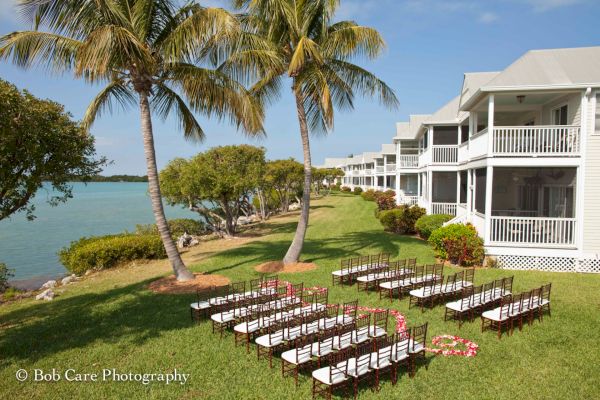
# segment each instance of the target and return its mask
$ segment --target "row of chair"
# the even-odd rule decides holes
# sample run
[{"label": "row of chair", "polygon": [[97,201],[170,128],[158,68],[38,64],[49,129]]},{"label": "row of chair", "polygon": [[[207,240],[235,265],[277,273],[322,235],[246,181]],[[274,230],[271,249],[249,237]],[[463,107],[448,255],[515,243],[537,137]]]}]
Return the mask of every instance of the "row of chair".
[{"label": "row of chair", "polygon": [[470,286],[462,288],[460,299],[446,304],[445,311],[444,320],[453,319],[459,321],[459,327],[462,325],[464,317],[468,317],[469,321],[473,321],[475,315],[481,314],[484,311],[496,306],[504,296],[511,294],[514,276],[495,280],[479,286]]},{"label": "row of chair", "polygon": [[233,306],[237,302],[255,299],[259,300],[276,292],[279,282],[278,275],[267,276],[251,280],[250,282],[242,281],[233,283],[223,286],[211,286],[208,290],[198,291],[196,293],[197,300],[190,304],[190,311],[192,320],[198,321],[203,317],[211,316],[215,307],[229,304]]},{"label": "row of chair", "polygon": [[464,288],[473,286],[474,274],[474,269],[467,269],[451,275],[447,275],[445,281],[443,277],[434,275],[433,279],[428,281],[420,288],[414,289],[409,292],[409,308],[417,304],[423,312],[425,306],[432,308],[440,301],[456,297]]},{"label": "row of chair", "polygon": [[507,295],[501,298],[500,304],[497,308],[482,313],[481,317],[482,325],[482,332],[487,328],[497,330],[497,334],[499,339],[501,338],[502,328],[505,327],[508,333],[513,334],[515,321],[519,326],[519,330],[522,330],[524,320],[527,320],[528,325],[532,324],[534,318],[537,317],[540,322],[543,321],[543,315],[546,310],[550,316],[550,304],[551,282],[538,288],[515,295]]},{"label": "row of chair", "polygon": [[390,259],[390,253],[379,253],[379,254],[359,256],[341,260],[341,269],[332,272],[332,283],[335,287],[336,284],[352,284],[359,274],[363,273],[370,268],[372,271],[388,266]]},{"label": "row of chair", "polygon": [[416,258],[411,259],[405,259],[392,262],[385,266],[375,267],[370,267],[365,271],[359,274],[356,279],[358,291],[364,290],[367,291],[372,288],[377,288],[381,282],[390,281],[396,279],[401,279],[411,274],[416,265]]},{"label": "row of chair", "polygon": [[386,373],[390,373],[392,384],[397,383],[399,365],[406,365],[409,370],[409,376],[414,376],[416,359],[425,357],[425,347],[427,332],[427,322],[425,324],[391,336],[382,336],[370,342],[366,342],[331,353],[328,357],[328,366],[319,368],[312,373],[313,382],[312,389],[313,399],[319,395],[331,398],[333,390],[342,387],[346,389],[352,384],[354,398],[356,399],[360,382],[370,381],[374,390],[379,390],[381,377]]},{"label": "row of chair", "polygon": [[398,277],[392,280],[379,283],[379,295],[380,299],[387,295],[392,302],[396,294],[401,298],[405,292],[422,287],[429,282],[433,281],[443,276],[443,264],[432,264],[428,265],[422,265],[413,267],[409,273],[402,277]]}]

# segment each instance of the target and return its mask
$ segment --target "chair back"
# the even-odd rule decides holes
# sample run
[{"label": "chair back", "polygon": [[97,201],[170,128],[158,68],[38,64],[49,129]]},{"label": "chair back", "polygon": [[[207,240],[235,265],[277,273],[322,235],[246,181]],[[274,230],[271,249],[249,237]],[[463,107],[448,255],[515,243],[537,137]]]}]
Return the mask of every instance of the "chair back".
[{"label": "chair back", "polygon": [[551,286],[553,285],[550,283],[547,284],[542,286],[541,289],[541,303],[546,303],[550,302]]},{"label": "chair back", "polygon": [[343,350],[336,352],[330,354],[328,358],[329,360],[329,382],[336,382],[346,378],[348,374],[348,368],[349,360],[352,356],[353,348],[348,348]]},{"label": "chair back", "polygon": [[482,301],[485,305],[486,304],[493,301],[494,299],[494,281],[484,284],[483,289]]},{"label": "chair back", "polygon": [[444,265],[443,263],[435,263],[433,267],[433,271],[432,273],[434,277],[443,277],[443,273]]},{"label": "chair back", "polygon": [[333,328],[322,330],[318,335],[318,353],[321,354],[332,351],[333,349],[334,338],[336,338],[337,330],[334,326]]},{"label": "chair back", "polygon": [[540,288],[536,288],[531,291],[531,295],[529,307],[532,309],[539,307],[541,303],[541,290],[542,292],[541,286]]},{"label": "chair back", "polygon": [[519,294],[513,296],[511,307],[511,314],[516,314],[520,313],[523,309],[524,294],[523,293],[519,293]]},{"label": "chair back", "polygon": [[412,268],[416,267],[417,262],[417,258],[407,259],[407,265],[406,263],[407,268]]},{"label": "chair back", "polygon": [[380,256],[380,264],[385,265],[386,265],[389,263],[390,259],[390,253],[381,253]]},{"label": "chair back", "polygon": [[409,338],[412,337],[412,328],[408,328],[405,330],[394,334],[394,354],[408,354],[409,346]]},{"label": "chair back", "polygon": [[371,255],[370,257],[370,261],[369,266],[376,269],[380,264],[380,255],[378,254],[374,255]]},{"label": "chair back", "polygon": [[440,286],[442,282],[442,278],[438,276],[434,276],[434,278],[425,283],[424,287],[423,288],[423,293],[425,297],[429,297],[436,294],[440,292]]},{"label": "chair back", "polygon": [[501,319],[505,319],[509,317],[511,309],[511,306],[513,302],[513,298],[512,295],[506,295],[501,298],[500,303],[500,317]]},{"label": "chair back", "polygon": [[461,310],[465,310],[469,308],[471,304],[471,300],[474,293],[474,287],[463,287],[461,291],[461,300],[460,298],[461,306]]},{"label": "chair back", "polygon": [[474,267],[469,269],[461,271],[463,272],[463,279],[462,277],[463,284],[464,284],[468,283],[473,284],[474,280],[474,275],[475,271]]},{"label": "chair back", "polygon": [[326,307],[326,314],[327,318],[332,318],[337,317],[339,313],[340,305],[338,304],[327,304]]},{"label": "chair back", "polygon": [[446,276],[446,280],[443,286],[443,291],[447,293],[455,292],[457,283],[458,276],[460,273],[456,274]]},{"label": "chair back", "polygon": [[389,309],[384,310],[386,311],[380,312],[375,312],[373,315],[373,322],[372,326],[375,327],[377,326],[384,329],[387,333],[389,317]]},{"label": "chair back", "polygon": [[388,362],[392,355],[392,350],[395,343],[394,336],[385,336],[375,340],[374,345],[374,350],[377,354],[377,367],[382,367],[389,364]]},{"label": "chair back", "polygon": [[508,294],[512,293],[512,291],[514,276],[509,277],[505,278],[504,279],[502,289],[502,295]]},{"label": "chair back", "polygon": [[427,322],[422,325],[413,327],[411,330],[410,335],[409,351],[412,352],[419,350],[418,347],[420,344],[424,349],[426,342],[427,332],[428,326]]},{"label": "chair back", "polygon": [[479,285],[474,287],[472,293],[470,297],[471,300],[469,305],[470,307],[474,307],[479,305],[482,304],[483,285]]},{"label": "chair back", "polygon": [[246,283],[246,281],[240,281],[231,284],[231,294],[241,294],[245,293]]},{"label": "chair back", "polygon": [[369,255],[364,255],[366,256],[360,256],[359,266],[361,267],[363,266],[367,266],[369,265],[370,257]]},{"label": "chair back", "polygon": [[359,330],[362,328],[368,328],[370,325],[371,314],[367,313],[357,317],[355,320],[356,324],[356,329]]},{"label": "chair back", "polygon": [[350,270],[352,270],[354,268],[358,268],[360,265],[361,258],[359,257],[355,257],[351,258],[350,266]]},{"label": "chair back", "polygon": [[355,367],[358,375],[361,375],[361,372],[365,372],[369,371],[371,363],[371,355],[373,351],[373,344],[370,342],[365,342],[358,345],[355,350],[356,363]]},{"label": "chair back", "polygon": [[424,277],[425,271],[425,266],[421,265],[420,266],[416,266],[413,268],[412,279],[414,279],[416,281],[422,281]]},{"label": "chair back", "polygon": [[356,318],[358,309],[358,300],[353,300],[355,301],[348,302],[343,304],[343,308],[342,310],[344,315],[350,316],[354,318]]}]

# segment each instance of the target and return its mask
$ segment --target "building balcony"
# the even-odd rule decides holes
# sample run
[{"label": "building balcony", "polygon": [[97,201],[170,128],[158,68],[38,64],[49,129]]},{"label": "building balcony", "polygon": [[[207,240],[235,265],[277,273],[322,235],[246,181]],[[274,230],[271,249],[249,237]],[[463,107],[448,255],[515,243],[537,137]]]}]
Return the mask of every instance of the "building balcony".
[{"label": "building balcony", "polygon": [[415,154],[416,155],[400,155],[398,164],[398,168],[402,169],[407,168],[417,168],[418,166],[418,160],[419,156]]},{"label": "building balcony", "polygon": [[458,145],[432,145],[432,164],[456,164],[458,161]]},{"label": "building balcony", "polygon": [[457,211],[457,207],[456,203],[448,203],[432,202],[431,205],[431,214],[446,214],[456,216]]},{"label": "building balcony", "polygon": [[419,197],[416,195],[403,195],[399,197],[399,204],[410,205],[408,206],[417,205],[418,203]]},{"label": "building balcony", "polygon": [[383,174],[385,169],[384,166],[376,166],[375,169],[375,173],[378,174]]},{"label": "building balcony", "polygon": [[386,173],[395,173],[396,171],[396,164],[387,164],[386,166],[385,164],[385,169]]},{"label": "building balcony", "polygon": [[499,156],[578,156],[580,153],[580,126],[562,126],[498,126],[493,128],[493,137],[492,150],[494,155]]},{"label": "building balcony", "polygon": [[570,218],[523,217],[509,216],[492,216],[490,230],[490,245],[520,245],[528,247],[537,247],[541,246],[554,247],[574,247],[576,236],[576,218]]}]

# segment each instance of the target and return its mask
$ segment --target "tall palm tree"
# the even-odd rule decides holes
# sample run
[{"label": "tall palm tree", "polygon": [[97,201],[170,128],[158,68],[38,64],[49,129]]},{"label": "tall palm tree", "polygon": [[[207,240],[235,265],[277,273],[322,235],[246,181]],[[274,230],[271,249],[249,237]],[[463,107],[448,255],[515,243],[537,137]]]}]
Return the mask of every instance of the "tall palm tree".
[{"label": "tall palm tree", "polygon": [[[202,140],[205,133],[192,112],[198,112],[208,116],[225,117],[249,134],[262,134],[263,111],[260,104],[229,71],[241,76],[251,76],[250,60],[266,59],[253,42],[252,50],[248,45],[248,40],[244,40],[239,21],[224,9],[205,8],[192,2],[179,7],[178,0],[19,0],[18,9],[33,25],[33,30],[14,32],[0,37],[0,59],[10,59],[19,67],[43,66],[54,72],[72,71],[76,77],[91,83],[107,84],[92,101],[83,117],[83,124],[88,127],[105,111],[111,112],[114,105],[125,107],[138,104],[152,207],[158,229],[178,281],[194,278],[182,261],[170,233],[164,212],[158,178],[151,116],[153,112],[163,119],[174,112],[187,140]],[[222,63],[229,54],[235,54],[235,60],[225,62],[219,70],[210,67]]]},{"label": "tall palm tree", "polygon": [[340,0],[234,0],[234,5],[246,13],[242,19],[249,29],[267,38],[277,52],[282,65],[272,69],[253,86],[252,90],[266,103],[278,98],[283,82],[289,78],[296,106],[304,157],[304,192],[300,218],[294,238],[284,258],[284,264],[298,262],[301,253],[309,219],[311,174],[311,162],[309,132],[328,132],[333,129],[335,108],[352,111],[356,92],[367,97],[377,97],[386,107],[395,108],[399,103],[392,89],[370,72],[353,63],[356,58],[374,59],[380,55],[386,46],[376,29],[359,25],[352,21],[332,22]]}]

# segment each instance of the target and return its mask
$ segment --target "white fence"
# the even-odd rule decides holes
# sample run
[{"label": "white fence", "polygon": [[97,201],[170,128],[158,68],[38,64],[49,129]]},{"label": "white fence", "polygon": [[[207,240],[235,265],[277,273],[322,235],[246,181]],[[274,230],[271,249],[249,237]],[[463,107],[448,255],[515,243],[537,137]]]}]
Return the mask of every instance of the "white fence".
[{"label": "white fence", "polygon": [[411,206],[413,205],[417,205],[418,203],[418,196],[403,195],[405,196],[401,196],[399,199],[400,204],[403,204]]},{"label": "white fence", "polygon": [[525,217],[504,217],[492,216],[491,220],[490,243],[506,243],[530,245],[575,246],[576,230],[576,220],[573,218],[547,218]]},{"label": "white fence", "polygon": [[400,155],[398,164],[399,168],[414,168],[418,167],[418,155],[414,154],[416,155]]},{"label": "white fence", "polygon": [[388,164],[384,167],[386,167],[386,172],[396,172],[396,164]]},{"label": "white fence", "polygon": [[375,168],[375,172],[378,173],[383,173],[384,171],[384,166],[376,166]]},{"label": "white fence", "polygon": [[569,272],[592,273],[600,273],[600,260],[597,256],[569,257],[553,257],[531,256],[502,255],[497,257],[498,267],[503,269],[522,270],[535,270],[555,272]]},{"label": "white fence", "polygon": [[453,215],[455,216],[457,211],[457,207],[456,203],[441,203],[433,202],[432,205],[431,214],[446,214]]},{"label": "white fence", "polygon": [[493,154],[506,155],[578,155],[580,151],[580,127],[576,126],[516,126],[510,127],[498,126],[493,128]]},{"label": "white fence", "polygon": [[433,159],[432,160],[433,163],[442,164],[452,164],[458,162],[458,145],[433,145],[432,148],[433,153],[432,154]]}]

